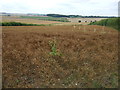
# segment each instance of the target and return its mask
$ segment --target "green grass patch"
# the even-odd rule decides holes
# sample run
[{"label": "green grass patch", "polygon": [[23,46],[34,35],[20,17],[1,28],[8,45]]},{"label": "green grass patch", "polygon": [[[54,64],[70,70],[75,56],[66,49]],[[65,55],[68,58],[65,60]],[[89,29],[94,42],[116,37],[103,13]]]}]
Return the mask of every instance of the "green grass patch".
[{"label": "green grass patch", "polygon": [[60,17],[61,18],[53,17],[43,17],[31,16],[21,16],[21,18],[29,18],[36,19],[49,21],[53,21],[66,22],[70,22],[67,18],[63,17],[64,18]]}]

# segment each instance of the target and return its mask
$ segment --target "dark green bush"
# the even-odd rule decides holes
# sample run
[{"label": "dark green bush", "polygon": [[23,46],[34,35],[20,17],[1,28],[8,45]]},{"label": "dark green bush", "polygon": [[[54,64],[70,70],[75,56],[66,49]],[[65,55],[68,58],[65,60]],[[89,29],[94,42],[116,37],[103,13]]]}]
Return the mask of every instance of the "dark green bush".
[{"label": "dark green bush", "polygon": [[43,24],[28,24],[17,22],[2,22],[1,24],[0,22],[0,26],[46,26]]},{"label": "dark green bush", "polygon": [[92,22],[88,25],[98,25],[111,27],[116,29],[120,31],[120,25],[119,21],[120,23],[120,18],[108,18],[110,19],[105,19],[100,21],[94,22]]}]

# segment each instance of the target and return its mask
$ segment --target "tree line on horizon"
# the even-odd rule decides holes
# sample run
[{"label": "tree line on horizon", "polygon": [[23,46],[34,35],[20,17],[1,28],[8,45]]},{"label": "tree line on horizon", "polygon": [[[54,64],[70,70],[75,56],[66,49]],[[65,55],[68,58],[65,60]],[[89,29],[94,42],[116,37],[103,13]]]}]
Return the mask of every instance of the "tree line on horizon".
[{"label": "tree line on horizon", "polygon": [[74,18],[114,18],[116,16],[88,16],[76,15],[68,15],[56,14],[48,14],[45,16],[56,17],[61,17]]}]

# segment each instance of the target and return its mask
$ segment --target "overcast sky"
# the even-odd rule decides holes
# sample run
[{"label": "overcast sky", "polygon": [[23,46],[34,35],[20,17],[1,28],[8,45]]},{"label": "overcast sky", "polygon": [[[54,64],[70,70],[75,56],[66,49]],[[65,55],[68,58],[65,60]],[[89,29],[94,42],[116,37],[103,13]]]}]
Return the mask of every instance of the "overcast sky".
[{"label": "overcast sky", "polygon": [[85,16],[91,15],[108,16],[117,16],[118,14],[118,3],[120,0],[0,0],[0,12],[17,13],[36,13],[45,14],[52,13],[59,14],[74,15],[72,14],[77,15],[87,15]]}]

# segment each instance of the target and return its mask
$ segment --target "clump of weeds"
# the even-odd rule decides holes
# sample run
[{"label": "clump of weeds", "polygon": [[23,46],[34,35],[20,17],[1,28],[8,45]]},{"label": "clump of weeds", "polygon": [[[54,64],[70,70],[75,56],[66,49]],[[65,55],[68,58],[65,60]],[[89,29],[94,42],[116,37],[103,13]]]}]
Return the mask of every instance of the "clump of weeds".
[{"label": "clump of weeds", "polygon": [[56,40],[53,40],[49,41],[49,44],[51,48],[51,52],[48,54],[55,56],[62,56],[62,55],[58,50],[56,44]]}]

